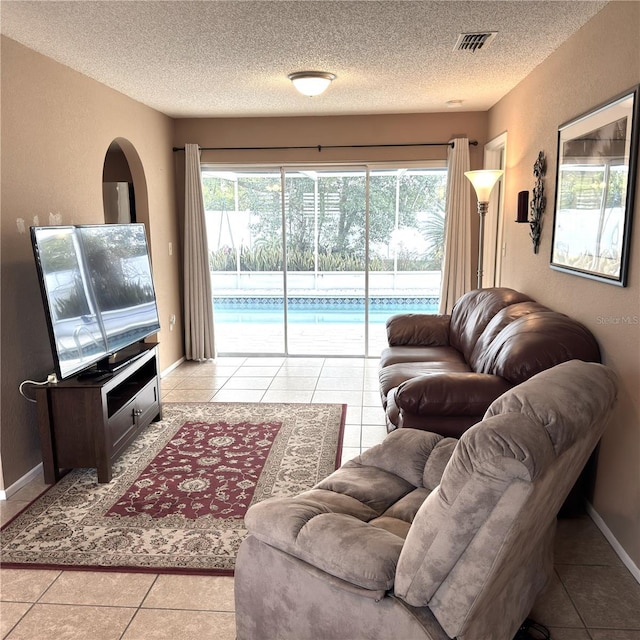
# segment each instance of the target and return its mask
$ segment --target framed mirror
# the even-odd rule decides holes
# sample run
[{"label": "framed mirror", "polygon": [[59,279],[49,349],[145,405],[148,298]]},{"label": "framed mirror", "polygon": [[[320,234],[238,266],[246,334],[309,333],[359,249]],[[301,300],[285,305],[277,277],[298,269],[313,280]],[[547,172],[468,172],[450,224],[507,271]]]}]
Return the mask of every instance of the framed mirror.
[{"label": "framed mirror", "polygon": [[637,168],[639,115],[638,86],[621,96],[559,127],[556,189],[551,261],[551,268],[621,286],[626,286]]}]

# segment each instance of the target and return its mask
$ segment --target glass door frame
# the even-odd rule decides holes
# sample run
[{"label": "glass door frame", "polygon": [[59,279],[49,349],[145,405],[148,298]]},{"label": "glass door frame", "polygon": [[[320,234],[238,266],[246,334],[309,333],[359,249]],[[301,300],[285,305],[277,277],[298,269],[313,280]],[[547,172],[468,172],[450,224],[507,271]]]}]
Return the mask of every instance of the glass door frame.
[{"label": "glass door frame", "polygon": [[[229,356],[244,355],[248,356],[315,357],[347,358],[360,357],[368,358],[379,357],[369,353],[370,259],[370,180],[372,171],[383,170],[416,169],[447,169],[447,160],[441,160],[377,162],[353,163],[328,162],[324,163],[313,162],[299,163],[201,163],[201,171],[260,172],[279,172],[281,189],[281,206],[283,281],[283,353],[222,353]],[[289,354],[288,275],[286,217],[286,173],[294,171],[316,171],[320,172],[337,171],[346,171],[351,170],[364,171],[365,184],[364,267],[364,343],[363,354],[355,355],[329,354]],[[317,227],[317,211],[314,223]],[[317,261],[317,249],[313,258]]]}]

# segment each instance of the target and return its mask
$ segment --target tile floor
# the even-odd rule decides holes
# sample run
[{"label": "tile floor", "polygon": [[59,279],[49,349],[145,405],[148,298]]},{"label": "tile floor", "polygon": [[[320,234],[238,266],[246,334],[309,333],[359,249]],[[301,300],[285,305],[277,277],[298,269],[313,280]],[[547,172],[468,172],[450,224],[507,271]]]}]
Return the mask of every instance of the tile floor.
[{"label": "tile floor", "polygon": [[[0,636],[9,640],[189,640],[234,640],[233,578],[218,577],[44,570],[2,570],[0,577]],[[377,360],[357,358],[265,358],[220,358],[214,363],[185,363],[162,379],[164,401],[338,402],[348,404],[343,459],[348,459],[383,440],[386,432],[377,388]],[[640,640],[640,587],[588,516],[560,521],[556,543],[556,566],[552,582],[536,604],[531,616],[551,629],[553,640]],[[35,481],[0,504],[1,521],[5,523],[44,488],[42,481]]]}]

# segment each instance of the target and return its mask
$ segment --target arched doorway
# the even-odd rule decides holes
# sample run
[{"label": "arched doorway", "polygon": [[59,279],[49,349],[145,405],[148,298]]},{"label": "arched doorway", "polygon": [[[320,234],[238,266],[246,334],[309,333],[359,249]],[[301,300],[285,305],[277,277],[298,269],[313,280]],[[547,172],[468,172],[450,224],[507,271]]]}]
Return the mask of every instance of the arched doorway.
[{"label": "arched doorway", "polygon": [[136,222],[135,191],[130,167],[126,157],[118,141],[113,141],[107,151],[103,167],[102,185],[103,189],[103,202],[105,223],[125,223]]},{"label": "arched doorway", "polygon": [[147,235],[149,235],[149,220],[147,183],[141,160],[133,144],[125,138],[115,138],[109,146],[105,155],[102,179],[105,223],[112,223],[143,222],[147,227]]}]

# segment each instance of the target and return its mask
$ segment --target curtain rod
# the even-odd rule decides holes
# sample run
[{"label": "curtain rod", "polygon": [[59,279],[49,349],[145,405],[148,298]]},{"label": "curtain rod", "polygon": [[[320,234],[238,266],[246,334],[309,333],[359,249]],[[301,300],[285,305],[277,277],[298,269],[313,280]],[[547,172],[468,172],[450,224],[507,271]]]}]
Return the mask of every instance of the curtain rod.
[{"label": "curtain rod", "polygon": [[[280,150],[305,150],[316,149],[320,153],[323,149],[354,148],[377,148],[400,147],[433,146],[447,146],[454,147],[454,142],[445,142],[441,143],[410,143],[388,144],[371,144],[349,145],[326,145],[304,146],[279,146],[257,147],[201,147],[200,151],[231,151]],[[173,152],[184,151],[184,147],[173,147]],[[473,146],[477,146],[478,142],[473,140],[468,143]]]}]

